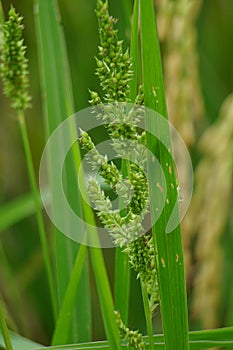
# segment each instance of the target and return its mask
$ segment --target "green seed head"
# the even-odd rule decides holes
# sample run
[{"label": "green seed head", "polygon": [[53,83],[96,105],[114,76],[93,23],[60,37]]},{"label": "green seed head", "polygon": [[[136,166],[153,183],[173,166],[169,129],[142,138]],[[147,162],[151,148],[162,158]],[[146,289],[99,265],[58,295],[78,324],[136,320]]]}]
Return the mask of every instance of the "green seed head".
[{"label": "green seed head", "polygon": [[[115,27],[117,20],[109,15],[108,6],[108,1],[97,0],[97,8],[96,13],[98,21],[99,33],[100,40],[99,55],[98,59],[96,59],[97,65],[96,73],[99,79],[102,89],[105,94],[104,98],[106,102],[123,101],[127,101],[129,93],[129,82],[132,76],[131,66],[132,64],[128,51],[123,52],[122,44],[123,42],[118,40],[118,31]],[[95,104],[100,103],[99,100],[94,100],[92,97],[91,104]]]},{"label": "green seed head", "polygon": [[28,92],[29,83],[28,62],[27,58],[25,57],[26,49],[22,35],[23,27],[22,22],[22,18],[15,10],[12,6],[9,12],[9,18],[7,22],[3,25],[3,35],[1,49],[1,62],[0,71],[2,76],[4,87],[4,91],[5,95],[11,99],[11,103],[12,107],[18,110],[24,110],[30,106],[30,102],[31,98]]}]

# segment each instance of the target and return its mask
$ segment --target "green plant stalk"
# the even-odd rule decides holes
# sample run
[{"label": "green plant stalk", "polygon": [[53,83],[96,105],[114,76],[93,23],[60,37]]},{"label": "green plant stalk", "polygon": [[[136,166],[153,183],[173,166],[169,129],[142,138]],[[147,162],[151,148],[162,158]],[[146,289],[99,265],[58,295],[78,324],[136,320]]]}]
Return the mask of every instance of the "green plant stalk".
[{"label": "green plant stalk", "polygon": [[112,349],[121,350],[120,340],[115,318],[114,309],[111,292],[106,271],[103,256],[101,249],[90,247],[90,254],[92,262],[93,269],[96,281],[97,289],[99,294],[105,328],[108,340]]},{"label": "green plant stalk", "polygon": [[[115,308],[120,311],[122,320],[126,325],[128,322],[129,307],[130,287],[130,267],[127,254],[124,253],[120,247],[116,247],[115,260],[115,285],[114,283],[115,291]],[[127,167],[128,167],[127,161],[123,159],[121,167],[123,177],[126,178],[128,171]],[[121,212],[123,217],[125,214],[126,210],[125,209]],[[118,204],[121,205],[121,203]]]},{"label": "green plant stalk", "polygon": [[[151,215],[156,221],[156,208],[160,206],[164,208],[159,218],[156,222],[152,229],[153,235],[157,244],[158,258],[157,266],[159,282],[162,319],[166,346],[166,350],[185,350],[189,349],[188,335],[188,325],[186,293],[183,255],[181,237],[180,224],[170,233],[166,234],[167,223],[177,199],[176,184],[176,180],[174,170],[174,165],[169,150],[166,150],[160,142],[154,140],[152,136],[147,135],[147,146],[154,155],[160,162],[163,172],[157,175],[162,184],[162,175],[164,174],[166,181],[168,204],[164,206],[164,194],[159,194],[152,172],[153,166],[149,171],[149,186],[151,205]],[[155,18],[153,0],[140,0],[142,51],[145,105],[167,118],[167,113],[162,70],[162,66]],[[170,134],[168,126],[163,130],[159,130],[161,137],[170,140]],[[155,131],[159,126],[154,124],[151,125]],[[179,214],[177,209],[176,215],[178,221]],[[170,167],[165,165],[170,163]]]},{"label": "green plant stalk", "polygon": [[5,319],[3,314],[1,298],[0,301],[0,328],[2,331],[3,336],[6,348],[6,350],[13,350],[13,348],[9,332]]},{"label": "green plant stalk", "polygon": [[29,141],[25,120],[24,112],[19,110],[18,115],[18,119],[24,148],[27,166],[30,184],[36,209],[36,216],[40,238],[46,269],[50,291],[51,296],[52,306],[54,317],[56,320],[57,310],[57,305],[55,289],[53,279],[53,275],[48,246],[43,220],[41,205],[39,198],[39,194],[36,181],[36,178],[33,165],[32,156]]},{"label": "green plant stalk", "polygon": [[143,301],[145,317],[149,343],[150,345],[150,350],[154,350],[154,344],[153,333],[152,316],[150,308],[148,299],[148,295],[145,287],[142,281],[140,279],[141,285],[142,297]]},{"label": "green plant stalk", "polygon": [[[216,347],[232,348],[233,342],[233,327],[226,327],[224,328],[214,329],[210,330],[194,331],[189,331],[190,347],[191,350],[206,349],[212,349]],[[47,347],[40,345],[10,331],[11,342],[12,342],[14,348],[18,350],[60,350],[96,350],[94,349],[103,350],[108,350],[112,349],[110,346],[108,341],[99,341],[91,342],[87,343],[57,346],[51,346]],[[163,334],[158,334],[153,337],[156,350],[165,350],[164,338]],[[2,335],[0,330],[0,345],[3,345]],[[122,349],[127,349],[127,345],[122,343]],[[148,343],[148,337],[146,336],[142,339]],[[146,345],[146,350],[150,350],[149,345]]]},{"label": "green plant stalk", "polygon": [[115,281],[114,285],[115,303],[115,308],[116,310],[120,310],[122,320],[126,325],[128,321],[129,307],[130,282],[130,268],[127,254],[123,253],[121,248],[117,247],[116,249],[115,258]]},{"label": "green plant stalk", "polygon": [[84,244],[80,246],[76,259],[69,283],[66,290],[65,296],[64,296],[58,319],[57,320],[56,327],[54,332],[52,341],[52,345],[65,344],[68,339],[70,328],[70,324],[72,320],[72,313],[75,302],[75,300],[77,293],[77,289],[79,285],[80,280],[82,271],[86,256],[87,247],[84,241]]}]

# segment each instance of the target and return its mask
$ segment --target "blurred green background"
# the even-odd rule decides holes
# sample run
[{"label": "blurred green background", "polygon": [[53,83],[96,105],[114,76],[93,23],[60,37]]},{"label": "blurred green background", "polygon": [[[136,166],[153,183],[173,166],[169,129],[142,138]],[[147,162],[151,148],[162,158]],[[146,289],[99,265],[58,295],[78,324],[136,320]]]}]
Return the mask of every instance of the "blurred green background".
[{"label": "blurred green background", "polygon": [[[21,334],[45,344],[49,343],[53,326],[47,283],[44,274],[44,269],[37,230],[33,214],[21,220],[1,231],[0,256],[0,288],[6,307],[10,327]],[[218,120],[220,108],[224,100],[233,90],[233,0],[203,0],[199,13],[195,22],[195,28],[197,32],[197,53],[199,60],[199,68],[200,87],[204,105],[204,115],[198,122],[195,141],[190,148],[195,168],[200,162],[203,155],[197,146],[199,139],[206,131],[212,125]],[[95,56],[98,50],[98,40],[97,23],[94,12],[95,0],[79,1],[59,0],[61,20],[64,29],[70,63],[74,91],[75,105],[77,111],[88,106],[89,93],[87,89],[98,90],[98,83],[95,74]],[[29,193],[29,189],[23,149],[14,111],[10,109],[8,100],[4,98],[0,88],[0,118],[1,122],[0,135],[0,196],[1,214],[7,204]],[[43,128],[43,113],[38,63],[35,27],[33,12],[33,2],[26,0],[11,1],[18,11],[23,15],[25,28],[24,32],[25,42],[28,48],[32,100],[33,106],[27,113],[27,121],[36,172],[38,172],[41,154],[45,143]],[[219,287],[220,293],[216,306],[218,323],[216,326],[233,325],[233,289],[232,280],[233,262],[232,211],[232,200],[229,212],[226,217],[219,244],[223,255],[221,272],[222,282]],[[188,249],[191,256],[188,290],[190,309],[190,329],[200,328],[205,325],[195,308],[193,288],[195,288],[195,278],[199,267],[195,251],[195,245],[198,238],[195,234],[190,238]],[[120,35],[125,41],[125,47],[129,43],[130,31],[130,21],[126,14],[131,12],[132,1],[117,0],[110,0],[110,8],[113,15],[119,18],[119,29]],[[93,284],[93,339],[100,339],[104,337],[103,328],[98,315],[99,309],[96,291]],[[113,276],[113,258],[112,249],[105,252],[109,274]],[[131,324],[135,327],[142,327],[139,312],[139,320],[132,317]],[[9,11],[10,2],[2,0],[5,15]],[[138,298],[132,292],[132,304],[134,308]],[[166,55],[166,46],[162,53]],[[50,226],[47,220],[48,231]]]}]

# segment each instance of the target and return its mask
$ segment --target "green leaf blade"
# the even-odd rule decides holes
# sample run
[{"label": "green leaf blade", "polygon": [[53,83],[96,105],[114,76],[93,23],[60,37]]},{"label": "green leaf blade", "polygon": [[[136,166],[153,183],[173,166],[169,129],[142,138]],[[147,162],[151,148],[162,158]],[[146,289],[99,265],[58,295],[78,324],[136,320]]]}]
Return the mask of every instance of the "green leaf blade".
[{"label": "green leaf blade", "polygon": [[[183,257],[180,228],[179,224],[170,234],[166,233],[168,221],[177,198],[176,185],[176,180],[174,172],[174,165],[171,156],[171,140],[170,145],[167,150],[158,140],[147,134],[147,143],[150,150],[159,161],[161,166],[157,179],[160,184],[164,183],[163,176],[165,176],[167,194],[165,199],[163,194],[155,196],[158,191],[153,173],[153,165],[149,164],[149,185],[151,204],[151,213],[152,217],[156,222],[153,227],[153,235],[157,244],[158,256],[158,264],[157,264],[160,292],[162,320],[166,346],[166,350],[181,350],[189,349],[188,336],[188,324],[186,294]],[[140,3],[143,69],[145,106],[160,113],[163,117],[167,118],[167,112],[160,53],[160,51],[155,19],[153,1],[151,0],[141,0]],[[153,117],[149,119],[150,129],[158,131],[160,140],[170,140],[169,124],[168,123],[161,127],[160,118],[153,120]],[[156,210],[160,205],[164,208],[157,222]],[[175,217],[179,220],[178,209]],[[166,205],[166,200],[168,200],[169,205]],[[173,184],[174,190],[172,189],[171,184]]]},{"label": "green leaf blade", "polygon": [[[37,0],[35,4],[36,25],[38,41],[38,49],[40,61],[40,67],[42,88],[44,99],[44,105],[46,132],[47,139],[59,125],[63,121],[74,112],[73,107],[73,102],[69,68],[64,37],[61,26],[60,16],[57,2],[55,0],[47,1]],[[91,328],[85,325],[91,325],[91,307],[88,268],[88,263],[86,260],[81,278],[82,287],[77,292],[77,301],[75,303],[71,334],[68,341],[87,341],[91,339]],[[65,237],[64,234],[55,229],[55,254],[57,277],[57,285],[58,297],[61,306],[68,285],[77,253],[80,248],[78,244]],[[81,204],[78,192],[77,180],[75,174],[75,164],[72,157],[68,157],[65,163],[64,170],[64,185],[69,203],[82,215],[81,208]],[[52,188],[52,204],[54,208],[60,210],[59,205],[59,201],[53,188],[53,180],[56,179],[56,173],[53,173],[56,165],[56,160],[51,157],[50,172],[50,181]],[[62,139],[58,148],[55,152],[62,152],[63,142]],[[64,223],[69,227],[69,222]],[[83,294],[82,290],[86,291]]]}]

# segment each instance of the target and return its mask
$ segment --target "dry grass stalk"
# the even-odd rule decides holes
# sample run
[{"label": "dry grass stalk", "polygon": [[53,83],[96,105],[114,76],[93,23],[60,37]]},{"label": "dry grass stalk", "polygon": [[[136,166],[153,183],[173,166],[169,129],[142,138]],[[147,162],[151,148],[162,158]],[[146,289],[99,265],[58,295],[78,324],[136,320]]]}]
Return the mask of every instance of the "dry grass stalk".
[{"label": "dry grass stalk", "polygon": [[220,299],[223,273],[222,272],[223,252],[220,243],[221,236],[224,232],[230,212],[231,204],[233,165],[232,150],[233,152],[233,95],[230,95],[225,101],[221,109],[219,119],[205,132],[200,141],[200,151],[204,155],[198,166],[195,174],[196,186],[190,210],[187,220],[190,228],[189,232],[196,236],[197,241],[195,249],[195,258],[197,262],[198,272],[194,282],[194,312],[201,320],[205,328],[210,328],[219,326],[217,313]]}]

